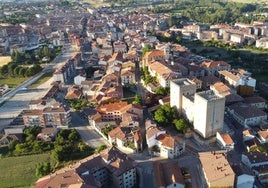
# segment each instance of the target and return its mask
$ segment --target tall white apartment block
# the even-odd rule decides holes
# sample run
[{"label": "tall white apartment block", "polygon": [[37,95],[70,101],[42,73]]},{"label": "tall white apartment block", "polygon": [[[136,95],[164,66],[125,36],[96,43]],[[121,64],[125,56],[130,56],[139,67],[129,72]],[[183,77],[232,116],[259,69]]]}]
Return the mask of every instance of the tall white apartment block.
[{"label": "tall white apartment block", "polygon": [[183,96],[194,95],[196,91],[196,86],[193,82],[188,79],[184,78],[180,79],[174,80],[170,82],[170,105],[171,107],[175,106],[180,114],[184,113],[183,112]]},{"label": "tall white apartment block", "polygon": [[221,97],[216,95],[213,90],[207,90],[209,91],[200,92],[195,94],[194,109],[194,128],[201,136],[205,138],[216,135],[216,132],[221,131],[223,127],[224,121],[225,98],[226,97]]}]

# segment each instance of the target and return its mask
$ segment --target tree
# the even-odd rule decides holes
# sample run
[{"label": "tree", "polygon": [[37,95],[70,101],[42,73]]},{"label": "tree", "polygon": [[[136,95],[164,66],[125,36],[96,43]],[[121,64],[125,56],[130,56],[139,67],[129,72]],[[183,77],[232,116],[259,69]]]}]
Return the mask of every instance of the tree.
[{"label": "tree", "polygon": [[143,56],[148,52],[151,50],[151,46],[148,44],[146,44],[143,49],[142,52],[142,56]]},{"label": "tree", "polygon": [[180,120],[174,120],[174,123],[176,128],[179,132],[184,133],[188,127],[188,125],[187,121],[183,119],[178,119]]},{"label": "tree", "polygon": [[172,125],[174,120],[178,118],[178,115],[176,109],[173,107],[169,107],[171,106],[164,104],[166,105],[161,106],[154,114],[154,118],[160,125],[165,126]]},{"label": "tree", "polygon": [[141,104],[142,102],[142,97],[139,95],[135,95],[135,101],[134,99],[133,104]]},{"label": "tree", "polygon": [[155,92],[158,96],[159,95],[165,96],[169,94],[169,90],[171,90],[169,88],[159,87],[158,87]]},{"label": "tree", "polygon": [[37,177],[41,177],[46,175],[50,173],[52,171],[51,167],[50,162],[45,162],[39,165],[38,166],[36,169],[36,175]]},{"label": "tree", "polygon": [[80,141],[81,139],[81,137],[78,132],[74,129],[73,128],[70,134],[69,133],[68,139],[73,142]]}]

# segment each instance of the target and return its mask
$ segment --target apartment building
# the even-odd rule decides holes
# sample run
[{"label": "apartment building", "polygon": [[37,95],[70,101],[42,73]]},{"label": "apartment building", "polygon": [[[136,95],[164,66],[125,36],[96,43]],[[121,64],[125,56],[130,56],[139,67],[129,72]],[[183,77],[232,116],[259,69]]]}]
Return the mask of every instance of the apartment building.
[{"label": "apartment building", "polygon": [[231,70],[231,65],[224,61],[215,61],[209,62],[205,61],[203,62],[202,62],[200,66],[204,68],[206,72],[206,75],[215,75],[218,71],[227,70],[227,71]]},{"label": "apartment building", "polygon": [[196,93],[196,85],[191,81],[187,79],[183,78],[184,79],[179,79],[171,82],[170,93],[170,105],[176,107],[179,113],[189,120],[189,121],[193,123],[195,129],[201,136],[205,138],[216,135],[217,131],[221,131],[223,125],[225,102],[225,98],[217,95],[214,91],[210,90],[203,92]]},{"label": "apartment building", "polygon": [[74,164],[57,171],[54,173],[39,179],[36,183],[35,188],[60,187],[97,187],[95,188],[108,187],[129,188],[135,186],[137,181],[136,169],[134,163],[134,161],[125,154],[115,147],[105,150],[99,154],[91,156],[87,158],[83,159],[78,162]]},{"label": "apartment building", "polygon": [[205,179],[208,187],[234,187],[235,183],[235,174],[226,158],[227,153],[225,152],[227,151],[213,151],[209,152],[201,152],[197,155],[199,155],[199,160],[200,160],[203,173]]},{"label": "apartment building", "polygon": [[23,110],[22,112],[22,116],[24,124],[24,125],[28,126],[32,126],[51,127],[53,126],[58,127],[67,127],[70,125],[71,121],[70,111],[69,111],[62,107],[46,107],[43,109],[37,109]]},{"label": "apartment building", "polygon": [[207,90],[209,91],[200,92],[195,94],[194,101],[194,129],[205,138],[216,135],[216,133],[222,130],[224,122],[225,99],[226,98],[218,96],[211,90]]},{"label": "apartment building", "polygon": [[256,83],[256,79],[255,79],[251,77],[251,73],[242,69],[236,69],[238,70],[234,70],[228,71],[227,70],[219,71],[219,74],[221,78],[222,78],[231,85],[236,88],[237,87],[241,85],[244,86],[250,86],[254,88],[255,90]]},{"label": "apartment building", "polygon": [[128,104],[128,103],[124,101],[121,101],[112,103],[105,104],[101,104],[97,109],[98,112],[101,116],[103,121],[112,121],[117,120],[122,121],[122,116],[127,113],[130,113],[137,117],[137,118],[142,119],[143,115],[143,110],[141,106],[140,105]]},{"label": "apartment building", "polygon": [[249,126],[253,126],[258,125],[263,122],[267,121],[267,113],[263,111],[258,108],[249,105],[244,103],[236,103],[227,107],[230,113],[233,117],[235,119],[242,125],[246,127]]}]

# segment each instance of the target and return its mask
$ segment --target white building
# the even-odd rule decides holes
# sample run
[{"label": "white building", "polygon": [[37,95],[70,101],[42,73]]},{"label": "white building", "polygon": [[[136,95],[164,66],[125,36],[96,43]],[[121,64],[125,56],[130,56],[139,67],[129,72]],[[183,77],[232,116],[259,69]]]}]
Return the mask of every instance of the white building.
[{"label": "white building", "polygon": [[250,106],[244,103],[235,103],[237,104],[230,105],[228,108],[231,115],[232,115],[234,119],[236,119],[239,123],[247,128],[247,126],[253,126],[258,125],[263,122],[267,120],[267,113],[253,106]]},{"label": "white building", "polygon": [[74,84],[77,85],[81,85],[81,81],[82,82],[86,80],[86,77],[81,75],[78,75],[74,77]]},{"label": "white building", "polygon": [[234,149],[234,142],[230,135],[231,134],[226,133],[222,134],[221,135],[218,131],[216,135],[217,141],[221,146],[221,149],[226,149],[230,150]]},{"label": "white building", "polygon": [[218,132],[222,130],[224,122],[225,99],[224,97],[219,97],[211,90],[202,92],[195,94],[194,111],[194,129],[205,138],[216,135],[216,132]]},{"label": "white building", "polygon": [[175,106],[180,114],[182,114],[183,106],[183,96],[187,95],[191,95],[195,94],[196,90],[196,86],[193,82],[188,79],[184,78],[180,79],[174,80],[170,82],[170,105],[171,107]]},{"label": "white building", "polygon": [[253,185],[255,180],[254,176],[245,174],[243,174],[237,177],[237,186],[235,187],[240,188],[253,188]]},{"label": "white building", "polygon": [[267,49],[268,47],[268,38],[263,38],[256,40],[256,47],[258,48],[262,48]]},{"label": "white building", "polygon": [[242,69],[236,69],[238,70],[225,71],[227,70],[219,71],[220,76],[224,78],[228,83],[236,88],[237,87],[241,85],[251,86],[251,87],[255,88],[256,86],[256,79],[255,79],[251,77],[251,73]]}]

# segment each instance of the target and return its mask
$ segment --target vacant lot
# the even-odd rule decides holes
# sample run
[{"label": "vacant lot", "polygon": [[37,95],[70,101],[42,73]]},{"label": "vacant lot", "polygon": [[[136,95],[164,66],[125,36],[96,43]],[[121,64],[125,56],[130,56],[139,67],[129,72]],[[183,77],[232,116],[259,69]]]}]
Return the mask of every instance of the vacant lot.
[{"label": "vacant lot", "polygon": [[49,154],[42,154],[38,155],[34,155],[18,157],[12,157],[4,158],[0,159],[0,182],[1,188],[22,187],[29,187],[34,184],[37,179],[35,175],[35,170],[38,164],[48,160],[49,158]]},{"label": "vacant lot", "polygon": [[11,61],[11,57],[9,56],[0,56],[0,67],[6,64],[7,64]]}]

